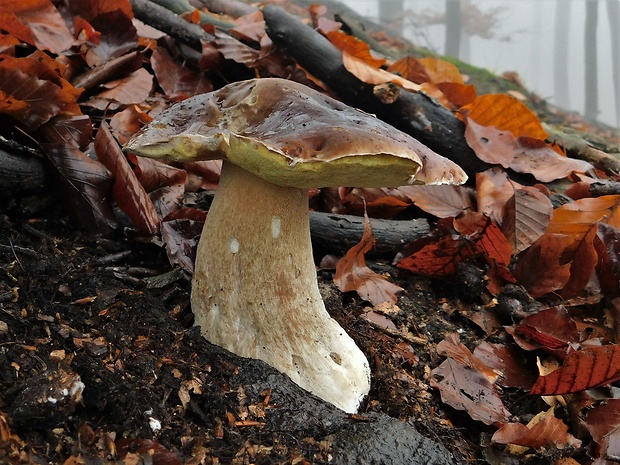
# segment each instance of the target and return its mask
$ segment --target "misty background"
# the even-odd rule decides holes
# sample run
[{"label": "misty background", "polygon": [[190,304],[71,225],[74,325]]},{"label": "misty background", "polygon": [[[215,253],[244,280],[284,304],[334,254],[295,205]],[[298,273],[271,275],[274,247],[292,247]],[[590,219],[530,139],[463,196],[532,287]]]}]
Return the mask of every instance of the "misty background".
[{"label": "misty background", "polygon": [[549,102],[563,109],[577,112],[616,128],[620,128],[620,0],[341,0],[349,7],[383,25],[387,31],[399,33],[417,45],[427,48],[441,55],[451,55],[473,65],[488,69],[498,74],[511,71],[516,72],[526,87]]}]

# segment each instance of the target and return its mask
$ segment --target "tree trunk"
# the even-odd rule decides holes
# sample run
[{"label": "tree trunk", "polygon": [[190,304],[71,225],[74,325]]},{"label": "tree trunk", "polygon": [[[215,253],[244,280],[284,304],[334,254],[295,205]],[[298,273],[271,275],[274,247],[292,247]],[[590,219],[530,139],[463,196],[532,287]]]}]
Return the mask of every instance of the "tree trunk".
[{"label": "tree trunk", "polygon": [[382,0],[378,2],[379,12],[379,22],[395,34],[402,35],[403,29],[403,20],[404,0]]},{"label": "tree trunk", "polygon": [[555,104],[562,108],[570,108],[569,75],[568,68],[569,50],[568,43],[570,30],[569,26],[570,18],[571,0],[565,0],[561,2],[556,0],[554,59],[554,100]]},{"label": "tree trunk", "polygon": [[585,117],[595,121],[599,112],[598,107],[598,71],[597,44],[598,0],[586,0],[585,29],[585,102],[584,113]]},{"label": "tree trunk", "polygon": [[445,55],[460,58],[461,22],[461,5],[460,0],[446,0],[445,4],[446,12],[445,49]]},{"label": "tree trunk", "polygon": [[616,127],[620,129],[620,2],[617,0],[607,0],[607,6],[611,39],[611,53],[612,75],[614,90],[616,121]]}]

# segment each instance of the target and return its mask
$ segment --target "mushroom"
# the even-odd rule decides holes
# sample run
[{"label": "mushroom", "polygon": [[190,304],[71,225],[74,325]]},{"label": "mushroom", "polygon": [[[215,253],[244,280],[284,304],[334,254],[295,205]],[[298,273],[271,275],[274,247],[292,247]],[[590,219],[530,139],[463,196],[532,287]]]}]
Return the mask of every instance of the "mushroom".
[{"label": "mushroom", "polygon": [[434,153],[421,143],[371,115],[361,112],[297,82],[274,78],[264,78],[233,83],[213,92],[196,96],[175,104],[160,114],[127,143],[125,150],[137,155],[180,162],[223,159],[220,182],[199,243],[192,286],[191,303],[196,323],[207,340],[241,356],[262,360],[289,376],[298,385],[347,412],[355,412],[370,388],[370,369],[366,357],[351,338],[327,312],[319,292],[309,230],[308,188],[332,186],[384,187],[420,183],[432,184],[465,182],[466,176],[458,166]]}]

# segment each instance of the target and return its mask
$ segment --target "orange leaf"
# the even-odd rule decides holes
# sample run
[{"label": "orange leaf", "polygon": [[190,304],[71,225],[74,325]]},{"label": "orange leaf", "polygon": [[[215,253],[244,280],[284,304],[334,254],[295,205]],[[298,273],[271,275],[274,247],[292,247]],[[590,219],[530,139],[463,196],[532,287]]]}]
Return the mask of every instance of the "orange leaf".
[{"label": "orange leaf", "polygon": [[407,56],[398,60],[388,67],[388,71],[399,75],[406,79],[419,84],[425,82],[430,82],[430,78],[421,62],[413,57]]},{"label": "orange leaf", "polygon": [[362,238],[358,244],[350,249],[347,253],[336,265],[336,272],[334,278],[334,282],[341,292],[357,291],[361,298],[370,302],[375,305],[385,302],[395,303],[397,300],[396,294],[404,290],[400,287],[391,283],[380,275],[376,273],[366,266],[364,255],[366,253],[374,247],[375,240],[371,229],[369,219],[365,214],[364,231]]},{"label": "orange leaf", "polygon": [[471,103],[476,99],[477,95],[476,89],[474,85],[469,85],[452,82],[441,82],[436,84],[437,88],[442,92],[447,100],[456,108],[460,108]]},{"label": "orange leaf", "polygon": [[430,78],[430,82],[435,83],[451,82],[453,83],[464,84],[464,82],[460,72],[454,64],[444,60],[436,58],[429,57],[419,59],[419,61],[423,66],[427,74]]},{"label": "orange leaf", "polygon": [[548,411],[543,412],[535,417],[527,426],[520,423],[507,423],[494,433],[492,437],[493,442],[499,444],[513,444],[538,449],[551,445],[555,445],[559,448],[569,445],[576,448],[580,447],[581,441],[577,439],[568,432],[568,426],[561,420],[555,417],[553,413],[553,408]]},{"label": "orange leaf", "polygon": [[355,59],[373,68],[378,68],[385,63],[385,59],[373,57],[367,43],[361,40],[347,34],[341,31],[331,31],[326,34],[327,37],[333,45],[343,52],[343,55],[346,54]]},{"label": "orange leaf", "polygon": [[24,41],[35,45],[40,49],[48,50],[57,54],[70,48],[73,43],[73,37],[61,15],[50,0],[22,0],[20,1],[6,1],[0,2],[0,23],[5,31]]},{"label": "orange leaf", "polygon": [[548,228],[549,233],[571,234],[577,244],[596,223],[603,222],[616,228],[620,228],[620,195],[608,195],[595,198],[584,198],[558,207],[554,212]]},{"label": "orange leaf", "polygon": [[418,91],[422,88],[419,85],[405,79],[380,68],[374,68],[364,61],[359,59],[345,51],[342,56],[344,67],[352,74],[364,82],[375,85],[389,82],[393,82],[400,85],[404,88],[413,91]]},{"label": "orange leaf", "polygon": [[482,214],[474,212],[470,212],[460,216],[454,220],[454,227],[458,232],[472,240],[476,241],[479,248],[486,256],[496,262],[497,264],[506,266],[509,264],[512,253],[512,248],[500,229],[492,222],[490,218]]},{"label": "orange leaf", "polygon": [[608,384],[620,379],[620,345],[610,345],[595,347],[588,347],[568,354],[563,364],[560,368],[545,376],[540,376],[532,388],[529,394],[548,395],[553,395],[573,393]]},{"label": "orange leaf", "polygon": [[521,102],[516,99],[505,94],[486,94],[477,97],[473,103],[463,108],[460,113],[468,120],[472,120],[481,126],[491,126],[496,128],[501,132],[509,132],[515,137],[527,137],[535,139],[544,140],[548,137],[548,133],[544,130],[538,117]]}]

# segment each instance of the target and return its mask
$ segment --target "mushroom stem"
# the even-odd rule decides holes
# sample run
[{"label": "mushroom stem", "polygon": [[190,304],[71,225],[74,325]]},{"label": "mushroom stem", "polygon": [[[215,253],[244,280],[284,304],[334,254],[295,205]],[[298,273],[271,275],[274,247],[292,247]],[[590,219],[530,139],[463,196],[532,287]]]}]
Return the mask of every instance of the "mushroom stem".
[{"label": "mushroom stem", "polygon": [[318,287],[310,237],[307,190],[274,185],[224,160],[219,187],[209,212],[198,248],[191,299],[196,322],[206,339],[241,356],[260,359],[287,375],[298,385],[347,412],[355,412],[369,389],[369,366],[365,356],[343,329],[326,311]]}]

